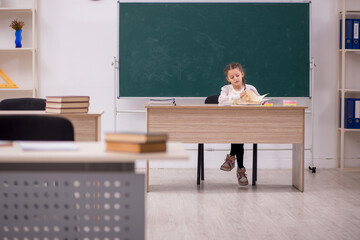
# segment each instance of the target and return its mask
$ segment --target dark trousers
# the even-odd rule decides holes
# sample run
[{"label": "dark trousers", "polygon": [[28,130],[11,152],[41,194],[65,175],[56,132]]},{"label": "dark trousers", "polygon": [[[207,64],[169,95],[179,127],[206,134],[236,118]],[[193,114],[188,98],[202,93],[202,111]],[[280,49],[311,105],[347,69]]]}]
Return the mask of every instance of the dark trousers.
[{"label": "dark trousers", "polygon": [[243,164],[244,150],[244,144],[231,144],[231,148],[230,153],[231,156],[236,156],[237,162],[239,168],[244,168]]}]

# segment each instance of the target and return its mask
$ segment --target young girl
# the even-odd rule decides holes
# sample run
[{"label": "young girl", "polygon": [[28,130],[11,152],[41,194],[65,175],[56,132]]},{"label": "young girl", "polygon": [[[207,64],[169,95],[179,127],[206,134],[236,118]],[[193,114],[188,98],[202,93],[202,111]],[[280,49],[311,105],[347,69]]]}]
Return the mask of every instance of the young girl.
[{"label": "young girl", "polygon": [[[232,63],[228,64],[224,70],[224,73],[229,84],[222,87],[220,95],[218,100],[220,105],[232,104],[233,100],[246,98],[247,92],[252,91],[257,95],[260,96],[258,92],[254,86],[245,83],[244,72],[242,66],[238,63]],[[234,168],[235,164],[235,160],[237,160],[238,167],[237,170],[237,177],[239,185],[248,185],[248,180],[246,174],[246,170],[243,164],[244,148],[244,144],[231,144],[231,148],[230,153],[226,155],[225,162],[221,165],[220,169],[226,171],[230,171]]]}]

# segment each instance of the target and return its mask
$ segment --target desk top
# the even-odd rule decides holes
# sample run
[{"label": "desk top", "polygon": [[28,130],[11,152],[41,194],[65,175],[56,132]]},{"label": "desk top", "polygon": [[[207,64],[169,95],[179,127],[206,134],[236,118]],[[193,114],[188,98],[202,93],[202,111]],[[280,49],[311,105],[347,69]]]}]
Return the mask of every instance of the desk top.
[{"label": "desk top", "polygon": [[204,104],[200,105],[179,105],[175,106],[169,105],[160,105],[162,106],[154,105],[149,105],[145,106],[145,108],[150,109],[157,109],[161,108],[162,109],[166,108],[173,109],[194,109],[192,108],[201,109],[238,109],[238,108],[242,109],[246,109],[248,110],[253,109],[260,110],[258,109],[275,110],[295,110],[293,109],[300,110],[304,110],[308,108],[307,106],[281,106],[283,105],[275,106],[254,105],[243,105],[227,106],[223,106],[215,104]]},{"label": "desk top", "polygon": [[60,113],[62,114],[56,113],[47,113],[44,111],[36,111],[18,110],[3,110],[5,111],[0,111],[0,115],[25,115],[30,114],[28,115],[39,114],[53,115],[72,116],[81,116],[88,115],[100,116],[104,113],[103,111],[89,110],[88,113]]},{"label": "desk top", "polygon": [[25,151],[21,149],[17,142],[13,142],[13,146],[0,146],[0,163],[112,163],[133,162],[140,159],[147,160],[188,160],[189,156],[180,142],[167,142],[167,152],[141,153],[133,153],[111,152],[105,151],[105,142],[73,142],[78,148],[78,150],[66,150],[58,151],[60,150],[53,151],[49,150],[43,151]]}]

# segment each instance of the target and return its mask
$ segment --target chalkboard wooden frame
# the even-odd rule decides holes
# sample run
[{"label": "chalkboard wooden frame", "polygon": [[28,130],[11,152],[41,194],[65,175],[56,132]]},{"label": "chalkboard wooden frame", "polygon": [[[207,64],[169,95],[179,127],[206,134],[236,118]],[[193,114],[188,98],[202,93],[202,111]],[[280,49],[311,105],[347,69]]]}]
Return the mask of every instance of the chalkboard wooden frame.
[{"label": "chalkboard wooden frame", "polygon": [[119,10],[119,97],[204,97],[219,93],[221,86],[226,84],[223,68],[230,62],[239,62],[244,66],[247,83],[254,85],[261,94],[269,92],[269,97],[310,97],[310,3],[178,3],[171,3],[120,3]]}]

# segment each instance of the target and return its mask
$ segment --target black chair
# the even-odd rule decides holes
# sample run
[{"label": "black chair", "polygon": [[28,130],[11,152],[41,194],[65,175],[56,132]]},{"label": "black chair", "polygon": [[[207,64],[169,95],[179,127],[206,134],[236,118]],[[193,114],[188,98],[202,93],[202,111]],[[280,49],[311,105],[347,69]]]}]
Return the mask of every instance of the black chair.
[{"label": "black chair", "polygon": [[11,99],[5,99],[0,102],[0,110],[45,110],[45,105],[46,99],[36,98],[15,98]]},{"label": "black chair", "polygon": [[220,103],[218,101],[219,96],[218,94],[216,95],[208,96],[205,100],[205,104],[216,104]]},{"label": "black chair", "polygon": [[44,141],[74,141],[74,129],[72,123],[68,119],[61,117],[57,116],[35,115],[12,115],[0,115],[0,140],[21,140]]},{"label": "black chair", "polygon": [[[197,181],[198,186],[200,183],[200,179],[204,181],[204,144],[199,142],[198,147],[198,152]],[[253,164],[252,175],[253,173],[252,181],[252,185],[256,185],[257,175],[257,144],[253,144]],[[214,95],[207,97],[205,100],[205,104],[218,104],[218,101],[219,95]]]}]

